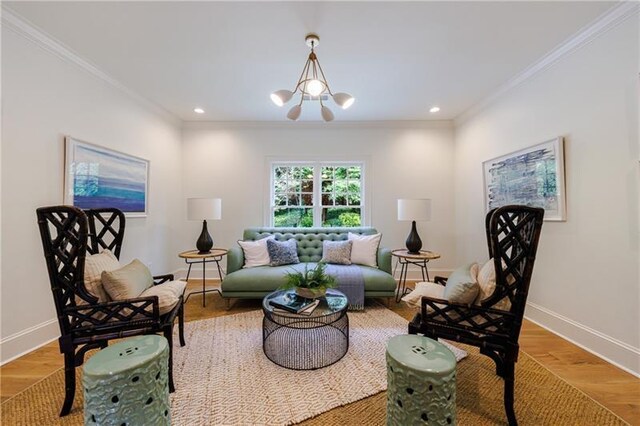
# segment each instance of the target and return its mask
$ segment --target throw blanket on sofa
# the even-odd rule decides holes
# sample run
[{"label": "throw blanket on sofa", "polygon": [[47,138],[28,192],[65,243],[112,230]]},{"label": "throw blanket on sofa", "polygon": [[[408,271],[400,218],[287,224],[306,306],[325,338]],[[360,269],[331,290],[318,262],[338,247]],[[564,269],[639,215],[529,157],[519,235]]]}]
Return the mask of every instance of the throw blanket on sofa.
[{"label": "throw blanket on sofa", "polygon": [[352,265],[342,265],[328,264],[325,272],[330,275],[336,278],[337,284],[338,284],[337,289],[344,293],[347,297],[349,304],[349,310],[364,310],[365,291],[364,284],[364,279],[359,267]]}]

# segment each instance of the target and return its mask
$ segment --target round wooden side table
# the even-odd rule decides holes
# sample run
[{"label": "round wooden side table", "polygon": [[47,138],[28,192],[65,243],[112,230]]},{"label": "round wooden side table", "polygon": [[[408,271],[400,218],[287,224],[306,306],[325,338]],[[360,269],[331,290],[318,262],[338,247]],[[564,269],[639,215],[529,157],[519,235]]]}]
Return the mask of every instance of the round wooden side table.
[{"label": "round wooden side table", "polygon": [[189,265],[186,280],[188,283],[192,265],[198,263],[202,263],[202,291],[190,292],[185,299],[185,304],[191,295],[198,294],[202,294],[203,302],[203,307],[206,307],[205,294],[209,292],[217,292],[221,295],[220,288],[206,289],[206,263],[214,263],[216,264],[220,280],[221,282],[223,279],[223,273],[219,263],[223,257],[227,255],[228,251],[227,249],[219,248],[213,248],[207,253],[201,253],[197,250],[191,250],[180,253],[179,257],[184,259],[185,263]]},{"label": "round wooden side table", "polygon": [[399,263],[401,267],[396,296],[396,302],[400,302],[401,299],[407,292],[406,284],[409,265],[414,265],[420,267],[423,281],[429,281],[428,265],[427,265],[430,260],[434,260],[440,258],[440,254],[432,251],[422,250],[418,253],[411,253],[406,249],[395,249],[391,253],[397,260],[394,270],[394,276]]}]

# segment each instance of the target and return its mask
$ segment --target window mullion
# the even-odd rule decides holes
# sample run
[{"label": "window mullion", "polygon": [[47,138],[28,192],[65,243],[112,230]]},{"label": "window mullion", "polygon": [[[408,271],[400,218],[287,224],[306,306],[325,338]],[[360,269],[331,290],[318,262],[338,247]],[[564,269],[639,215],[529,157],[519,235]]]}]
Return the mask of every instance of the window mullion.
[{"label": "window mullion", "polygon": [[314,227],[321,227],[321,210],[322,206],[321,197],[321,171],[322,165],[317,162],[313,164],[314,176],[314,182],[313,186],[314,190],[313,201],[313,209]]}]

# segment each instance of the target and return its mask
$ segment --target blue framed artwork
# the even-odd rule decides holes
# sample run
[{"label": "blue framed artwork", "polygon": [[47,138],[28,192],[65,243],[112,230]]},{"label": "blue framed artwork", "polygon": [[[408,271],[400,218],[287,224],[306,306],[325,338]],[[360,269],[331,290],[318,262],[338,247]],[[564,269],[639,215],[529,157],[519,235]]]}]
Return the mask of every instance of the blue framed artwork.
[{"label": "blue framed artwork", "polygon": [[64,203],[83,209],[111,207],[121,209],[128,217],[143,217],[147,215],[148,209],[148,184],[149,164],[148,160],[143,159],[95,145],[69,137],[65,137],[65,184]]},{"label": "blue framed artwork", "polygon": [[544,220],[553,221],[566,221],[566,212],[563,138],[559,137],[531,147],[483,162],[486,210],[511,204],[518,204],[545,208]]}]

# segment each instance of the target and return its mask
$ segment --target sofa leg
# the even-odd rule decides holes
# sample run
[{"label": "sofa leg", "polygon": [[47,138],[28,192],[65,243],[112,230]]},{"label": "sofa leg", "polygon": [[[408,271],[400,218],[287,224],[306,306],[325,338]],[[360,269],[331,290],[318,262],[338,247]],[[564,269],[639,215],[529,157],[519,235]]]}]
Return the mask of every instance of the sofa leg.
[{"label": "sofa leg", "polygon": [[225,302],[225,307],[227,311],[230,310],[231,306],[231,299],[229,298],[224,298]]}]

